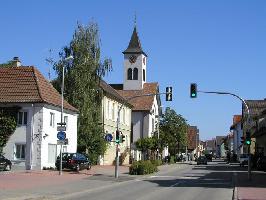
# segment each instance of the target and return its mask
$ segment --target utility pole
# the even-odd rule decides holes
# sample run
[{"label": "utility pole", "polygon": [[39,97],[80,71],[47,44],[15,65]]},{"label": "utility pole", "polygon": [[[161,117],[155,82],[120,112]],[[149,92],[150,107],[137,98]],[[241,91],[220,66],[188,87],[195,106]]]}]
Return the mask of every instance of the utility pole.
[{"label": "utility pole", "polygon": [[[64,59],[62,65],[63,63],[62,72],[62,78],[61,93],[61,126],[63,123],[63,115],[64,103],[63,105],[64,101],[64,70],[65,72],[64,62],[68,61],[69,60],[74,59],[72,58],[74,57],[70,56]],[[59,175],[62,175],[62,142],[60,145],[60,164]]]}]

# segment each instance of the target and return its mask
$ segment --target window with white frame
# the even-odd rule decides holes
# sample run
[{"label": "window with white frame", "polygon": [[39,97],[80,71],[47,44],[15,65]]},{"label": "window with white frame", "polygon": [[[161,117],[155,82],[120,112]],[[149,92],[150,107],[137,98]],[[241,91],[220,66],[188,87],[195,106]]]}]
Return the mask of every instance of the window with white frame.
[{"label": "window with white frame", "polygon": [[152,132],[154,132],[155,128],[155,121],[153,117],[152,119]]},{"label": "window with white frame", "polygon": [[14,151],[15,159],[18,160],[25,160],[25,156],[26,146],[25,144],[15,144],[15,153]]},{"label": "window with white frame", "polygon": [[50,127],[54,127],[55,115],[54,113],[50,112]]},{"label": "window with white frame", "polygon": [[123,114],[122,117],[123,115],[122,121],[123,119],[123,124],[125,124],[125,109],[123,107]]},{"label": "window with white frame", "polygon": [[116,121],[117,120],[117,116],[118,108],[117,104],[115,104],[114,109],[114,120]]},{"label": "window with white frame", "polygon": [[108,101],[106,99],[105,104],[105,110],[104,108],[105,119],[108,119]]},{"label": "window with white frame", "polygon": [[110,101],[108,99],[107,108],[107,119],[110,119]]},{"label": "window with white frame", "polygon": [[111,110],[112,114],[112,120],[115,120],[115,103],[113,103],[112,106]]},{"label": "window with white frame", "polygon": [[122,122],[123,109],[121,109],[119,113],[119,120],[121,124]]},{"label": "window with white frame", "polygon": [[66,123],[66,131],[68,128],[68,116],[64,116],[64,123]]},{"label": "window with white frame", "polygon": [[23,126],[23,125],[27,125],[27,120],[28,116],[27,112],[18,112],[18,125]]}]

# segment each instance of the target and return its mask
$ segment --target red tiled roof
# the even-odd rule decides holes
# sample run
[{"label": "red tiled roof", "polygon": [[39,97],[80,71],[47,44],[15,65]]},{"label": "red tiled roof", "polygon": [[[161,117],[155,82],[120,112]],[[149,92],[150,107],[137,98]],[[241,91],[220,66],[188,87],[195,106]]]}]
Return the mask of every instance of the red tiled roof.
[{"label": "red tiled roof", "polygon": [[[61,96],[53,86],[44,77],[35,67],[31,66],[22,66],[20,67],[16,67],[0,68],[0,103],[44,103],[51,104],[57,106],[61,106]],[[77,111],[77,109],[72,106],[66,101],[64,101],[64,108],[73,111]]]},{"label": "red tiled roof", "polygon": [[[156,94],[158,90],[158,84],[157,82],[155,83],[144,83],[143,89],[141,90],[117,90],[119,94],[125,98],[126,99],[130,98],[134,96],[140,95],[151,94]],[[131,100],[128,102],[134,106],[132,110],[135,111],[150,111],[154,102],[154,96],[141,96],[143,97],[138,97]]]},{"label": "red tiled roof", "polygon": [[[117,100],[118,102],[123,103],[127,100],[126,99],[118,93],[118,91],[108,84],[103,80],[100,81],[100,86],[105,93],[107,95],[111,96]],[[131,108],[134,107],[129,103],[127,103],[125,104]]]}]

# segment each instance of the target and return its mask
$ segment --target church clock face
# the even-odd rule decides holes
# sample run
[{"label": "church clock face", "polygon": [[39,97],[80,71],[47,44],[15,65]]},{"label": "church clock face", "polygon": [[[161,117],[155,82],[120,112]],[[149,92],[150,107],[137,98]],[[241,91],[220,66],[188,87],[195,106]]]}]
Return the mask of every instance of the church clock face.
[{"label": "church clock face", "polygon": [[129,58],[129,62],[131,63],[135,63],[137,58],[135,55],[131,55]]}]

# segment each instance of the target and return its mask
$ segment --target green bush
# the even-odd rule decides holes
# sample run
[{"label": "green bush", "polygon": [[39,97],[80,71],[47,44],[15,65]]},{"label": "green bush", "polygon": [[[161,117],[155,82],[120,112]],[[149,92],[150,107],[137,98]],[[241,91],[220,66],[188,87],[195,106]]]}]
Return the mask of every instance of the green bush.
[{"label": "green bush", "polygon": [[170,159],[170,164],[174,164],[175,162],[175,156],[171,156]]},{"label": "green bush", "polygon": [[151,163],[156,166],[158,166],[162,165],[162,160],[151,160]]},{"label": "green bush", "polygon": [[134,175],[141,175],[153,173],[158,171],[158,169],[156,165],[152,164],[152,162],[150,161],[136,161],[130,166],[129,170],[129,174]]}]

